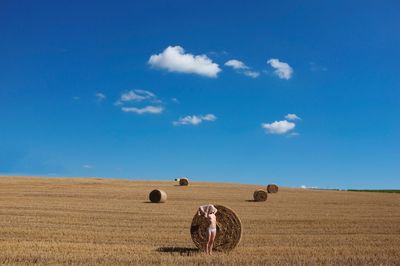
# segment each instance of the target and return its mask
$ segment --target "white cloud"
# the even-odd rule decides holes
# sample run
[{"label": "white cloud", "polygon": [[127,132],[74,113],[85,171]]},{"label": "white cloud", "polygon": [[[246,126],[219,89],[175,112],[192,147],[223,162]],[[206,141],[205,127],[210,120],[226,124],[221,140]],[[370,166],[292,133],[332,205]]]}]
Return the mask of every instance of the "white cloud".
[{"label": "white cloud", "polygon": [[140,101],[146,100],[148,99],[155,98],[155,94],[149,91],[136,89],[138,90],[131,90],[121,95],[119,101],[121,102]]},{"label": "white cloud", "polygon": [[305,189],[318,189],[318,187],[314,186],[310,187],[303,185],[301,185],[300,188]]},{"label": "white cloud", "polygon": [[234,59],[232,59],[228,61],[223,65],[228,66],[234,68],[232,69],[240,70],[244,69],[248,69],[250,68],[241,61]]},{"label": "white cloud", "polygon": [[216,120],[218,118],[214,115],[212,114],[209,114],[205,115],[201,115],[197,116],[197,115],[190,116],[186,116],[181,118],[177,121],[175,121],[174,120],[173,125],[177,126],[180,125],[197,125],[203,122],[204,121],[209,121],[211,122]]},{"label": "white cloud", "polygon": [[231,67],[237,71],[239,73],[241,73],[249,77],[253,78],[257,78],[260,74],[260,73],[256,71],[250,70],[250,66],[249,68],[244,62],[234,59],[230,59],[232,60],[229,60],[223,65]]},{"label": "white cloud", "polygon": [[242,73],[245,75],[253,78],[257,78],[260,74],[260,73],[256,71],[251,71],[249,70]]},{"label": "white cloud", "polygon": [[194,55],[189,53],[185,53],[185,50],[180,46],[168,46],[162,53],[158,54],[151,55],[148,62],[151,66],[159,68],[168,70],[170,72],[175,72],[196,74],[204,76],[209,77],[215,78],[221,70],[218,64],[214,63],[207,55]]},{"label": "white cloud", "polygon": [[295,123],[290,122],[286,120],[281,120],[283,121],[276,121],[272,123],[263,123],[262,122],[261,127],[265,129],[267,133],[272,134],[284,134],[295,128]]},{"label": "white cloud", "polygon": [[196,125],[200,124],[202,121],[203,120],[199,117],[195,115],[191,116],[187,116],[179,119],[178,121],[174,121],[173,124],[176,125],[188,125],[186,124]]},{"label": "white cloud", "polygon": [[147,106],[142,108],[132,107],[123,107],[120,109],[124,112],[132,112],[138,114],[142,114],[146,113],[157,114],[162,113],[164,109],[162,106]]},{"label": "white cloud", "polygon": [[202,116],[202,118],[203,120],[208,121],[215,121],[217,119],[215,115],[211,114],[206,114],[208,115]]},{"label": "white cloud", "polygon": [[292,77],[293,71],[292,67],[288,64],[284,62],[282,62],[278,59],[270,59],[266,62],[271,65],[271,67],[275,69],[274,72],[279,78],[284,79],[289,79]]},{"label": "white cloud", "polygon": [[301,120],[301,118],[295,114],[288,114],[284,117],[288,120],[293,120],[291,121],[297,120]]},{"label": "white cloud", "polygon": [[99,92],[95,94],[95,96],[99,102],[100,102],[106,99],[106,98],[105,94],[104,94],[100,92]]},{"label": "white cloud", "polygon": [[81,166],[84,168],[87,169],[91,169],[94,167],[92,165],[86,164]]}]

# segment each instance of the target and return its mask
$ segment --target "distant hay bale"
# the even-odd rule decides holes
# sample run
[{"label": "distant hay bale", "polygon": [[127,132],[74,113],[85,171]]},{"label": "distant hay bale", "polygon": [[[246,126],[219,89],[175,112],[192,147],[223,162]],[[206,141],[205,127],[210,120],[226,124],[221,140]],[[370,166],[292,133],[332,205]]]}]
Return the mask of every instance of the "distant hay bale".
[{"label": "distant hay bale", "polygon": [[149,200],[154,203],[164,203],[167,199],[167,195],[165,191],[157,189],[151,191],[149,195]]},{"label": "distant hay bale", "polygon": [[[234,211],[224,206],[220,205],[214,205],[218,210],[216,214],[217,222],[217,232],[214,244],[213,250],[218,251],[223,251],[225,252],[233,250],[239,243],[241,239],[242,235],[242,227],[241,222],[239,218]],[[192,220],[191,228],[190,230],[192,239],[195,245],[201,250],[205,250],[205,245],[208,239],[208,231],[209,223],[207,219],[202,215],[200,216],[196,213]]]},{"label": "distant hay bale", "polygon": [[179,185],[182,186],[188,186],[189,182],[188,178],[180,178],[179,181]]},{"label": "distant hay bale", "polygon": [[268,194],[269,193],[277,193],[278,191],[278,186],[275,184],[269,184],[267,187]]},{"label": "distant hay bale", "polygon": [[187,177],[184,177],[180,178],[175,178],[174,180],[179,182],[179,185],[182,186],[188,186],[189,182],[189,179]]},{"label": "distant hay bale", "polygon": [[254,191],[253,195],[254,201],[260,202],[261,201],[266,201],[268,196],[268,195],[267,191],[260,189],[255,191]]}]

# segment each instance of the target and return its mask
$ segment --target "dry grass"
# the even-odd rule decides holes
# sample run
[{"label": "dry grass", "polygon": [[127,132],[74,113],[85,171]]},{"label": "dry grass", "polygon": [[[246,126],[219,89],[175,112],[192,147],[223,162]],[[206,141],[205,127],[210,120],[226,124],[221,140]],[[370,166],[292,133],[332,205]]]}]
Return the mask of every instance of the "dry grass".
[{"label": "dry grass", "polygon": [[[267,202],[251,202],[252,192],[259,186],[216,183],[201,183],[191,182],[190,186],[176,186],[174,181],[166,182],[84,179],[60,179],[0,177],[0,264],[138,264],[172,264],[257,265],[290,264],[329,265],[400,265],[400,194],[305,190],[280,188],[279,193],[271,195]],[[243,236],[238,247],[229,254],[217,253],[211,258],[197,252],[190,236],[191,221],[198,207],[210,203],[224,205],[233,209],[242,220]],[[156,187],[167,192],[169,200],[163,204],[148,204],[148,193]]]}]

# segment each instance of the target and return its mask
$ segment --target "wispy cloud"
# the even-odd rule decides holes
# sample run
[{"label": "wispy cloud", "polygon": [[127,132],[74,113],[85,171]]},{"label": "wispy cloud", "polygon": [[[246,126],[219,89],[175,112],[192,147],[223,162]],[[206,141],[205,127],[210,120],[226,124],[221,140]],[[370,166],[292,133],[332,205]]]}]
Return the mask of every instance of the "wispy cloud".
[{"label": "wispy cloud", "polygon": [[301,185],[300,188],[305,189],[317,189],[319,188],[315,186],[309,187],[305,185]]},{"label": "wispy cloud", "polygon": [[93,165],[88,164],[85,164],[81,166],[83,167],[81,168],[90,169],[94,168]]},{"label": "wispy cloud", "polygon": [[[159,114],[163,112],[164,108],[161,104],[162,102],[154,93],[146,90],[139,89],[135,89],[122,93],[118,100],[115,103],[116,106],[121,106],[121,110],[124,112],[140,114],[150,113],[151,114]],[[139,104],[143,105],[141,107],[135,106],[131,106]]]},{"label": "wispy cloud", "polygon": [[100,92],[97,92],[95,95],[95,96],[97,100],[97,101],[101,102],[105,100],[106,99],[106,95]]},{"label": "wispy cloud", "polygon": [[135,90],[131,90],[126,92],[122,94],[121,95],[119,99],[116,103],[118,105],[120,105],[125,102],[139,102],[145,100],[154,99],[156,98],[155,94],[151,92],[146,90],[137,89]]},{"label": "wispy cloud", "polygon": [[252,78],[257,78],[260,74],[259,72],[251,70],[245,63],[236,59],[230,59],[232,60],[228,60],[224,65],[232,68],[237,72],[245,75]]},{"label": "wispy cloud", "polygon": [[204,115],[195,115],[182,117],[178,120],[173,122],[173,125],[177,126],[180,125],[198,125],[202,123],[203,121],[207,121],[211,122],[216,120],[218,118],[213,114],[208,114]]},{"label": "wispy cloud", "polygon": [[269,59],[267,62],[271,67],[275,69],[274,72],[274,74],[278,76],[279,78],[288,80],[289,79],[292,77],[293,71],[292,67],[287,63],[283,62],[282,62],[278,59]]},{"label": "wispy cloud", "polygon": [[249,77],[253,78],[257,78],[260,74],[260,73],[256,71],[252,71],[248,70],[249,71],[244,71],[243,74]]},{"label": "wispy cloud", "polygon": [[151,55],[148,61],[148,64],[155,68],[165,69],[170,72],[175,72],[191,74],[195,74],[208,77],[215,78],[221,70],[218,64],[214,63],[207,55],[194,55],[189,53],[185,53],[185,50],[180,46],[168,46],[162,53],[158,54]]},{"label": "wispy cloud", "polygon": [[164,109],[162,106],[153,106],[149,105],[142,108],[132,107],[123,107],[120,109],[124,112],[129,112],[139,114],[146,114],[144,113],[157,114],[162,113]]},{"label": "wispy cloud", "polygon": [[287,121],[288,120],[284,120],[280,121],[276,121],[271,123],[262,123],[261,126],[264,130],[265,128],[266,133],[273,134],[284,134],[294,129],[296,125],[295,124],[295,123]]},{"label": "wispy cloud", "polygon": [[314,62],[310,62],[309,64],[310,66],[310,70],[313,72],[324,71],[322,72],[328,71],[327,67],[319,65],[318,64]]},{"label": "wispy cloud", "polygon": [[171,101],[174,103],[179,104],[180,102],[177,98],[173,97],[172,99],[171,97]]},{"label": "wispy cloud", "polygon": [[295,114],[288,114],[284,117],[288,120],[293,120],[291,121],[297,120],[301,120],[301,118]]}]

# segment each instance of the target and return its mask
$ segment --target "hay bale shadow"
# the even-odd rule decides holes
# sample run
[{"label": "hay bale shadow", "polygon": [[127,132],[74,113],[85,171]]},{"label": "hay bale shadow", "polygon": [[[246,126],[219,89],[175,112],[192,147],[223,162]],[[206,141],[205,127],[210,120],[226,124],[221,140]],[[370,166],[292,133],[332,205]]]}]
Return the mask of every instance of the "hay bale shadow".
[{"label": "hay bale shadow", "polygon": [[249,200],[244,200],[247,202],[258,202],[253,199]]},{"label": "hay bale shadow", "polygon": [[191,256],[199,253],[200,252],[198,248],[177,247],[176,247],[159,247],[156,251],[160,252],[169,253],[178,253],[182,256]]}]

